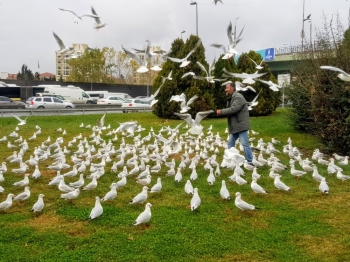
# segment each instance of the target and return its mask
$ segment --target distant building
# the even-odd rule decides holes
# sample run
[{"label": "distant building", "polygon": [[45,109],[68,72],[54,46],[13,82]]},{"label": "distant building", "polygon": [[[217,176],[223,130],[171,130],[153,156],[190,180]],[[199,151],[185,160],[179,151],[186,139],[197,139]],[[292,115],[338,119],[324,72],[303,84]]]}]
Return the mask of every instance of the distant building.
[{"label": "distant building", "polygon": [[6,79],[13,80],[17,80],[17,74],[10,74],[7,72],[1,72],[0,75],[0,79]]},{"label": "distant building", "polygon": [[73,45],[70,49],[72,50],[65,53],[61,53],[58,51],[56,51],[56,80],[59,81],[62,75],[62,80],[66,80],[66,77],[70,75],[71,71],[71,69],[67,62],[71,59],[77,58],[78,57],[84,53],[87,48],[88,50],[88,45],[86,44],[73,44]]},{"label": "distant building", "polygon": [[41,73],[39,77],[40,77],[40,80],[49,80],[55,78],[55,74],[50,73],[48,72],[44,72],[46,73]]}]

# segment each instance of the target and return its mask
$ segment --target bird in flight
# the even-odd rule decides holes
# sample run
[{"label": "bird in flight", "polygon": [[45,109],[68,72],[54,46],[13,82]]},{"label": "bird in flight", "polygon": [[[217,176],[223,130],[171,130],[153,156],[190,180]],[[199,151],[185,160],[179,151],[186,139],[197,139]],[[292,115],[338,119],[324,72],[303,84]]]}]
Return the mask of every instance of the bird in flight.
[{"label": "bird in flight", "polygon": [[78,19],[83,20],[82,19],[82,17],[89,17],[94,18],[98,18],[100,17],[94,14],[84,14],[80,16],[75,13],[74,11],[67,9],[59,8],[59,10],[64,11],[66,11],[72,13],[77,19],[76,18],[74,22],[74,23],[78,23],[79,20]]},{"label": "bird in flight", "polygon": [[341,73],[339,75],[338,73],[338,78],[340,78],[342,80],[346,82],[350,82],[350,74],[348,73],[347,73],[341,69],[336,67],[330,66],[322,66],[319,68],[323,69],[339,72]]},{"label": "bird in flight", "polygon": [[32,111],[28,116],[23,119],[22,119],[19,117],[15,115],[11,114],[10,115],[14,117],[19,121],[18,125],[25,125],[26,123],[27,118],[32,115]]},{"label": "bird in flight", "polygon": [[92,6],[91,9],[91,10],[94,16],[95,16],[94,18],[96,23],[94,27],[94,29],[98,30],[97,31],[101,28],[105,27],[108,24],[104,23],[101,23],[100,19],[95,10]]},{"label": "bird in flight", "polygon": [[188,53],[186,57],[182,58],[176,58],[168,57],[168,59],[172,61],[177,63],[181,63],[180,66],[181,67],[185,67],[192,61],[188,61],[188,59],[196,50],[200,45],[201,44],[201,40],[199,38],[199,40],[196,44],[194,48]]}]

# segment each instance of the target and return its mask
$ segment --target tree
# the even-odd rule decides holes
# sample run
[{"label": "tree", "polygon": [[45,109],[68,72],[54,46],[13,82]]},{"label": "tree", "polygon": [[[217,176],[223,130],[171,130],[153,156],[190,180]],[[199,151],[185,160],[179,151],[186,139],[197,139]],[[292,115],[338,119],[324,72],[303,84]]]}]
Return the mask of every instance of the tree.
[{"label": "tree", "polygon": [[[162,76],[166,77],[172,69],[172,81],[166,81],[166,82],[160,91],[157,98],[159,100],[154,110],[155,114],[160,117],[175,118],[174,112],[180,112],[180,106],[178,102],[169,102],[172,95],[177,95],[184,93],[188,99],[197,94],[199,98],[192,103],[191,107],[192,109],[188,112],[194,116],[199,111],[203,111],[213,109],[214,105],[214,99],[210,91],[210,86],[206,81],[193,79],[192,77],[181,78],[185,73],[190,71],[195,73],[197,75],[203,75],[204,73],[196,63],[198,61],[207,67],[208,65],[205,60],[204,49],[202,43],[189,58],[190,64],[183,68],[179,67],[180,63],[175,63],[169,60],[163,65],[163,69],[155,80],[153,90],[157,90],[162,81]],[[183,58],[194,48],[199,40],[198,36],[191,35],[184,45],[183,39],[175,39],[172,45],[171,50],[170,57]]]},{"label": "tree", "polygon": [[34,76],[34,80],[40,80],[40,76],[39,72],[35,72]]},{"label": "tree", "polygon": [[33,80],[34,78],[34,76],[31,70],[27,68],[27,65],[23,64],[20,71],[17,74],[17,79],[20,80]]},{"label": "tree", "polygon": [[350,151],[350,100],[349,102],[350,92],[349,83],[341,80],[336,76],[340,73],[321,69],[320,66],[327,65],[331,65],[340,68],[346,72],[350,72],[350,66],[348,61],[350,60],[350,32],[348,28],[345,33],[337,15],[335,26],[325,19],[323,31],[317,31],[316,37],[318,45],[309,52],[301,53],[298,58],[301,61],[295,65],[291,73],[292,74],[291,85],[287,90],[288,99],[293,103],[293,108],[290,112],[289,116],[296,128],[313,134],[319,137],[324,146],[323,150],[326,152],[336,152],[348,155]]},{"label": "tree", "polygon": [[132,63],[131,59],[127,57],[126,53],[119,51],[115,51],[114,48],[105,47],[101,49],[86,50],[84,54],[77,58],[68,60],[68,63],[72,69],[71,74],[67,77],[67,81],[78,82],[85,82],[106,83],[110,84],[115,83],[126,83],[127,79],[131,78],[132,67]]}]

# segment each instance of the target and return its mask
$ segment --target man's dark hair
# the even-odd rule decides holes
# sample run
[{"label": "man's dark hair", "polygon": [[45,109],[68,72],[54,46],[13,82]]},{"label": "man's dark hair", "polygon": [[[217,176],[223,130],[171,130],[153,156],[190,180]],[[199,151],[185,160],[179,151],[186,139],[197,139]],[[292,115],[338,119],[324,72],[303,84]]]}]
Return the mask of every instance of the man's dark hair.
[{"label": "man's dark hair", "polygon": [[228,83],[228,84],[230,87],[235,89],[235,85],[232,83]]}]

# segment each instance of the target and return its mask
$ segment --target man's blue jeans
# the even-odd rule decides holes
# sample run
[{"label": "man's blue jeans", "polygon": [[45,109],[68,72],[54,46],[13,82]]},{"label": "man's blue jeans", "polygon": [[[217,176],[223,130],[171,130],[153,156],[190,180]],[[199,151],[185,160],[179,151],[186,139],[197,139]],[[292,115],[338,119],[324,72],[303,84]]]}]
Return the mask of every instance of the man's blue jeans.
[{"label": "man's blue jeans", "polygon": [[244,153],[248,163],[251,163],[253,159],[252,151],[249,144],[248,135],[248,131],[241,131],[241,132],[230,134],[228,142],[228,148],[234,147],[237,139],[239,138],[242,145],[244,149]]}]

